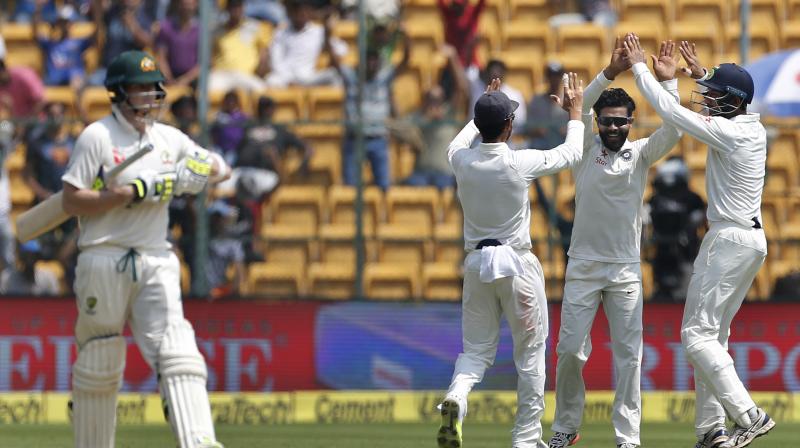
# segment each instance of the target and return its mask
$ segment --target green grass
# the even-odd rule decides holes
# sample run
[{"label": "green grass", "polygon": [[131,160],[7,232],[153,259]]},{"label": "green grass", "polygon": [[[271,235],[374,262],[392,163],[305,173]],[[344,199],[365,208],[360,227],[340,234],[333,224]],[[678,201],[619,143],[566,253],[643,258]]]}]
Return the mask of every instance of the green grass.
[{"label": "green grass", "polygon": [[[258,447],[281,448],[405,448],[436,447],[435,436],[438,426],[421,424],[330,424],[324,425],[302,424],[279,426],[220,426],[217,430],[220,440],[229,448],[251,448]],[[66,425],[17,425],[13,426],[0,426],[0,448],[67,448],[72,446],[71,429]],[[691,448],[694,443],[692,429],[688,424],[646,424],[642,431],[643,448]],[[168,426],[120,426],[117,433],[117,448],[158,448],[175,446]],[[466,424],[464,438],[466,448],[508,448],[510,444],[510,425],[476,424]],[[755,448],[797,448],[800,444],[800,424],[780,424],[766,437],[756,440],[751,446]],[[581,431],[583,438],[576,448],[614,448],[614,435],[610,424],[586,424]],[[551,431],[545,426],[545,436],[549,437]]]}]

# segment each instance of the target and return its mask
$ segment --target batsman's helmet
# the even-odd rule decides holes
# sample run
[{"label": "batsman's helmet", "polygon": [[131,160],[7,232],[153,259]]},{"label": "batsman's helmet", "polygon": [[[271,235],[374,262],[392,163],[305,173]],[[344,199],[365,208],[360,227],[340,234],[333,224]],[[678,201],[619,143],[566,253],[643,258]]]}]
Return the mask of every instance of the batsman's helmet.
[{"label": "batsman's helmet", "polygon": [[709,78],[702,80],[698,80],[697,83],[711,89],[721,92],[727,93],[742,99],[744,103],[750,104],[753,98],[754,90],[754,83],[749,73],[743,68],[734,63],[724,63],[711,69]]},{"label": "batsman's helmet", "polygon": [[131,50],[122,53],[112,60],[108,67],[105,82],[105,86],[111,96],[111,101],[114,103],[124,102],[127,98],[124,87],[125,85],[136,84],[151,84],[155,85],[157,90],[163,93],[164,91],[161,84],[165,79],[154,58],[148,54],[142,51]]}]

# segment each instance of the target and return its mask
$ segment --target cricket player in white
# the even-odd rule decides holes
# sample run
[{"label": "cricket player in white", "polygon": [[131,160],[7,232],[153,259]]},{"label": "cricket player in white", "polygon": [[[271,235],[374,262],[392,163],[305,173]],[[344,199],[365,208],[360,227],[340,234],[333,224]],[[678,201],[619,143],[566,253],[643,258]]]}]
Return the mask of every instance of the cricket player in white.
[{"label": "cricket player in white", "polygon": [[[475,119],[467,124],[448,147],[448,157],[456,177],[459,197],[464,211],[465,267],[462,310],[463,351],[457,359],[451,384],[441,407],[442,425],[437,436],[438,447],[456,448],[462,445],[461,425],[467,410],[467,397],[473,386],[482,380],[485,370],[494,362],[502,315],[508,321],[513,337],[514,359],[518,374],[518,408],[512,436],[512,448],[543,448],[540,420],[544,409],[545,341],[548,335],[548,319],[542,267],[531,251],[529,187],[535,178],[563,170],[578,162],[581,155],[584,124],[580,120],[582,104],[582,84],[572,72],[565,85],[562,105],[570,114],[565,143],[549,151],[511,150],[506,143],[512,132],[515,109],[520,105],[500,91],[501,81],[495,78],[474,107]],[[484,141],[475,148],[469,148],[479,133]]]},{"label": "cricket player in white", "polygon": [[[585,91],[583,113],[585,128],[583,161],[573,169],[576,185],[574,226],[571,239],[557,348],[556,408],[549,448],[562,448],[576,443],[584,409],[585,387],[582,372],[592,350],[590,332],[598,307],[602,301],[610,328],[616,381],[616,391],[612,419],[618,448],[633,448],[640,445],[641,397],[640,392],[640,369],[642,353],[642,296],[640,263],[641,217],[642,204],[649,168],[676,144],[681,134],[671,125],[666,123],[649,137],[630,142],[627,138],[633,119],[634,102],[623,89],[606,89],[617,75],[628,69],[621,41],[618,37],[609,65],[599,73]],[[653,62],[658,78],[676,104],[679,100],[675,73],[674,42],[666,41],[661,44],[659,55]],[[593,108],[596,113],[599,135],[593,135]]]},{"label": "cricket player in white", "polygon": [[[63,207],[68,213],[79,216],[80,234],[78,244],[81,251],[76,270],[75,290],[79,312],[75,330],[79,356],[73,365],[72,404],[75,447],[83,448],[114,448],[117,393],[121,385],[126,355],[126,343],[122,333],[127,321],[145,360],[157,371],[165,412],[181,448],[222,447],[216,440],[206,388],[207,367],[197,347],[192,326],[184,319],[181,301],[179,262],[167,241],[168,203],[173,194],[199,193],[209,181],[222,180],[230,171],[221,158],[199,147],[177,128],[154,122],[155,115],[161,107],[165,94],[161,86],[164,78],[151,56],[139,51],[127,51],[118,56],[109,66],[105,85],[112,98],[112,113],[87,127],[80,135],[66,171],[62,178],[64,184]],[[155,146],[153,150],[126,169],[113,181],[101,187],[104,173],[147,144]]]},{"label": "cricket player in white", "polygon": [[[754,83],[746,70],[734,64],[722,64],[707,72],[699,63],[692,43],[682,42],[679,49],[689,66],[692,75],[702,87],[701,101],[691,101],[702,106],[706,114],[700,114],[674,103],[669,96],[654,80],[643,61],[643,52],[636,36],[627,36],[624,44],[627,58],[631,63],[637,86],[662,119],[708,145],[706,184],[708,203],[707,217],[710,224],[695,262],[688,290],[681,332],[681,341],[695,373],[697,448],[723,447],[737,448],[749,445],[753,439],[765,434],[775,426],[775,422],[755,403],[736,373],[733,361],[727,350],[731,323],[767,254],[767,248],[760,211],[766,160],[766,132],[757,114],[747,112],[747,106],[753,98]],[[726,413],[736,424],[729,436],[725,428]]]}]

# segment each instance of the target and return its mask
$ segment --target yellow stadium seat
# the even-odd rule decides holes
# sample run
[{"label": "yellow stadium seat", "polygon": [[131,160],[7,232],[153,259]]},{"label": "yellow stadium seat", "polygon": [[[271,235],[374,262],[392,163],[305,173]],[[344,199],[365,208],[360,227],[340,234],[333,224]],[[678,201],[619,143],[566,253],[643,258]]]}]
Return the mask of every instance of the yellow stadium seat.
[{"label": "yellow stadium seat", "polygon": [[784,49],[796,48],[800,47],[800,8],[798,8],[798,15],[794,16],[795,20],[784,22],[783,26],[780,27],[781,35],[781,48]]},{"label": "yellow stadium seat", "polygon": [[309,293],[313,296],[319,298],[342,299],[346,300],[352,298],[355,292],[354,288],[355,274],[355,266],[337,262],[327,262],[325,263],[312,263],[308,269],[308,281]]},{"label": "yellow stadium seat", "polygon": [[458,301],[461,299],[463,275],[461,271],[460,265],[448,262],[442,263],[428,263],[423,266],[422,273],[422,290],[423,298],[427,300]]},{"label": "yellow stadium seat", "polygon": [[266,96],[271,98],[275,101],[276,109],[273,119],[277,122],[285,123],[289,123],[308,119],[306,103],[306,94],[304,88],[300,88],[288,87],[290,88],[270,89],[262,91],[252,97],[253,111],[260,96]]},{"label": "yellow stadium seat", "polygon": [[546,296],[549,301],[560,301],[563,297],[563,290],[565,270],[565,265],[563,261],[541,261],[542,266],[545,279],[545,286]]},{"label": "yellow stadium seat", "polygon": [[621,19],[626,22],[648,24],[658,24],[664,26],[674,20],[674,13],[673,2],[660,0],[622,0],[621,15]]},{"label": "yellow stadium seat", "polygon": [[308,235],[315,236],[324,212],[323,208],[325,200],[325,188],[320,186],[310,186],[282,185],[273,193],[268,206],[264,207],[264,223],[276,224],[295,227],[298,231],[302,230]]},{"label": "yellow stadium seat", "polygon": [[385,197],[388,223],[401,224],[418,229],[420,237],[426,238],[431,236],[434,223],[439,221],[438,213],[439,207],[438,201],[439,197],[438,191],[433,187],[416,187],[394,186],[388,190]]},{"label": "yellow stadium seat", "polygon": [[18,172],[14,175],[10,175],[9,183],[11,191],[10,196],[12,204],[17,205],[30,205],[34,198],[34,193],[24,180],[21,172]]},{"label": "yellow stadium seat", "polygon": [[787,142],[784,140],[778,139],[770,144],[767,155],[767,175],[765,179],[765,190],[772,193],[787,193],[792,188],[798,186],[797,179],[798,171],[793,142]]},{"label": "yellow stadium seat", "polygon": [[419,267],[404,263],[369,263],[365,266],[364,273],[364,290],[366,297],[374,299],[405,300],[421,297],[419,285],[420,282]]},{"label": "yellow stadium seat", "polygon": [[514,20],[506,24],[502,31],[503,41],[503,48],[508,53],[513,53],[526,56],[535,60],[542,60],[547,53],[553,51],[555,44],[555,40],[552,36],[552,31],[546,26],[533,26],[528,22],[518,20]]},{"label": "yellow stadium seat", "polygon": [[251,264],[248,269],[247,288],[248,295],[265,296],[270,296],[284,298],[288,298],[306,295],[305,266],[291,263],[271,262],[257,262]]},{"label": "yellow stadium seat", "polygon": [[460,226],[463,222],[463,213],[460,202],[454,188],[447,188],[441,191],[441,196],[440,200],[442,205],[443,215],[443,222],[448,223],[456,223]]},{"label": "yellow stadium seat", "polygon": [[442,22],[438,14],[431,20],[422,20],[408,21],[404,22],[405,29],[412,42],[412,53],[416,51],[423,51],[429,54],[433,54],[440,48],[444,41],[444,32]]},{"label": "yellow stadium seat", "polygon": [[[532,55],[516,51],[508,51],[498,57],[506,64],[506,73],[504,77],[503,82],[519,90],[524,98],[528,101],[532,96],[537,88],[543,81],[542,64],[539,59]],[[524,104],[520,107],[527,107]]]},{"label": "yellow stadium seat", "polygon": [[316,232],[308,228],[296,226],[295,224],[263,224],[261,231],[261,235],[264,247],[263,251],[266,261],[275,263],[304,265],[316,258],[315,244],[311,239],[316,236]]},{"label": "yellow stadium seat", "polygon": [[460,223],[443,223],[437,225],[434,230],[434,259],[438,262],[443,262],[460,263],[464,257],[464,242],[463,238],[462,227]]},{"label": "yellow stadium seat", "polygon": [[800,17],[800,0],[787,0],[786,6],[788,11],[786,11],[788,19]]},{"label": "yellow stadium seat", "polygon": [[[356,188],[351,186],[341,185],[333,185],[328,190],[328,201],[329,219],[330,223],[338,225],[345,224],[355,226],[355,210]],[[363,213],[362,217],[365,235],[369,236],[373,235],[377,226],[383,219],[383,193],[378,187],[372,186],[367,186],[363,191],[362,197],[363,205]]]},{"label": "yellow stadium seat", "polygon": [[[706,20],[693,20],[687,19],[682,21],[673,23],[670,30],[670,35],[673,40],[678,41],[686,40],[696,44],[697,54],[701,61],[717,61],[722,53],[722,33],[719,32],[720,28],[714,21]],[[686,82],[678,84],[691,84]]]},{"label": "yellow stadium seat", "polygon": [[[652,54],[658,54],[661,42],[669,37],[665,35],[663,26],[658,22],[643,22],[635,21],[628,21],[618,22],[615,26],[610,41],[612,48],[615,42],[615,39],[618,35],[622,40],[628,32],[633,32],[638,36],[644,50],[647,55]],[[600,58],[601,64],[606,64],[610,59],[610,49],[608,55]],[[679,53],[676,47],[675,54]]]},{"label": "yellow stadium seat", "polygon": [[347,43],[350,52],[357,52],[358,46],[357,42],[358,34],[358,20],[339,20],[335,25],[332,31],[334,36]]},{"label": "yellow stadium seat", "polygon": [[110,114],[110,99],[108,93],[104,87],[90,86],[85,89],[80,99],[83,108],[86,112],[90,121],[95,121],[109,114]]},{"label": "yellow stadium seat", "polygon": [[422,97],[422,90],[426,88],[425,78],[427,77],[419,67],[410,66],[395,77],[392,88],[394,102],[397,112],[400,116],[405,115],[414,111],[420,106]]},{"label": "yellow stadium seat", "polygon": [[[783,0],[748,0],[749,4],[749,14],[751,23],[769,23],[776,26],[785,20],[786,16],[785,4]],[[733,0],[731,7],[731,17],[733,21],[740,17],[741,4],[741,0]]]},{"label": "yellow stadium seat", "polygon": [[[750,46],[748,55],[750,62],[768,53],[775,51],[779,48],[779,38],[777,30],[774,23],[756,22],[751,22],[749,27],[750,41]],[[726,51],[730,53],[740,53],[741,24],[738,22],[733,22],[726,25]]]},{"label": "yellow stadium seat", "polygon": [[716,29],[720,29],[731,20],[730,3],[728,0],[677,0],[676,5],[676,19],[680,22],[704,23],[707,28],[711,23]]},{"label": "yellow stadium seat", "polygon": [[[356,228],[351,224],[324,224],[320,227],[319,238],[319,246],[320,260],[325,263],[339,263],[351,265],[355,265],[357,259],[356,246]],[[375,241],[367,235],[364,235],[364,252],[365,261],[371,261],[375,260]]]},{"label": "yellow stadium seat", "polygon": [[429,261],[433,258],[431,254],[432,249],[430,240],[420,235],[416,228],[405,224],[383,224],[378,227],[377,231],[378,261],[382,262],[403,263],[419,267],[424,262]]},{"label": "yellow stadium seat", "polygon": [[556,31],[557,37],[557,51],[581,57],[596,64],[600,57],[605,60],[610,53],[610,38],[608,29],[602,26],[590,23],[585,24],[559,26]]},{"label": "yellow stadium seat", "polygon": [[71,88],[67,86],[45,86],[45,100],[48,102],[56,102],[65,104],[67,106],[68,110],[74,112],[76,104],[76,92]]},{"label": "yellow stadium seat", "polygon": [[21,170],[25,167],[26,161],[26,147],[21,144],[17,146],[13,152],[11,152],[5,162],[5,166],[8,171],[10,176],[19,175]]},{"label": "yellow stadium seat", "polygon": [[476,52],[479,63],[482,67],[489,60],[491,55],[501,50],[503,43],[503,29],[495,17],[486,15],[482,15],[478,24],[478,31],[476,37]]},{"label": "yellow stadium seat", "polygon": [[439,11],[436,4],[436,0],[409,0],[403,9],[403,23],[416,22],[434,23],[441,20]]},{"label": "yellow stadium seat", "polygon": [[[551,53],[546,56],[545,60],[550,61],[559,61],[564,67],[565,71],[570,72],[575,72],[583,82],[585,88],[597,74],[599,70],[597,57],[584,57],[579,54],[565,53],[560,53]],[[602,64],[606,63],[604,60]],[[610,52],[606,54],[610,55]]]},{"label": "yellow stadium seat", "polygon": [[508,16],[514,20],[525,21],[536,26],[545,27],[548,19],[554,12],[550,2],[547,0],[508,0]]},{"label": "yellow stadium seat", "polygon": [[344,118],[344,108],[345,94],[343,88],[336,86],[319,86],[317,87],[309,87],[307,90],[308,95],[309,117],[311,121],[322,121],[341,122]]}]

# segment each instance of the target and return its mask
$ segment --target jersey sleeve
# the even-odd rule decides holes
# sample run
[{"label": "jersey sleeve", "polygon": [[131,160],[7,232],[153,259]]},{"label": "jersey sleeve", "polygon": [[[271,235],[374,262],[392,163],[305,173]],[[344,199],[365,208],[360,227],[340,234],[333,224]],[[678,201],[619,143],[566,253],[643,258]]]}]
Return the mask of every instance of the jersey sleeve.
[{"label": "jersey sleeve", "polygon": [[668,123],[682,130],[706,144],[713,150],[729,153],[736,149],[735,137],[736,133],[736,124],[729,120],[718,117],[705,116],[695,112],[675,102],[670,94],[662,88],[650,72],[645,63],[636,63],[632,68],[637,85],[639,89],[665,123]]},{"label": "jersey sleeve", "polygon": [[79,189],[91,189],[95,180],[100,173],[102,165],[103,150],[104,146],[110,147],[110,142],[107,146],[105,139],[99,131],[98,124],[94,124],[86,128],[80,135],[77,140],[73,151],[70,157],[67,168],[62,176],[61,180]]},{"label": "jersey sleeve", "polygon": [[582,111],[582,121],[584,124],[584,129],[583,148],[584,152],[589,150],[592,146],[593,138],[593,117],[594,119],[593,107],[599,98],[603,91],[611,85],[612,81],[607,79],[601,70],[584,91],[584,97]]},{"label": "jersey sleeve", "polygon": [[[683,134],[674,125],[668,122],[664,121],[661,127],[657,130],[646,140],[642,149],[642,157],[647,164],[651,165],[663,157],[673,148]],[[677,84],[677,78],[660,83],[663,87],[672,97],[676,105],[680,102]]]},{"label": "jersey sleeve", "polygon": [[470,121],[456,136],[451,142],[447,149],[447,156],[452,168],[453,165],[453,158],[458,151],[470,148],[475,138],[479,135],[479,131],[473,121]]},{"label": "jersey sleeve", "polygon": [[583,151],[584,122],[577,120],[569,120],[567,127],[567,135],[564,143],[550,150],[521,150],[513,152],[516,162],[516,168],[519,174],[526,180],[530,182],[535,178],[554,173],[573,166],[581,160]]}]

